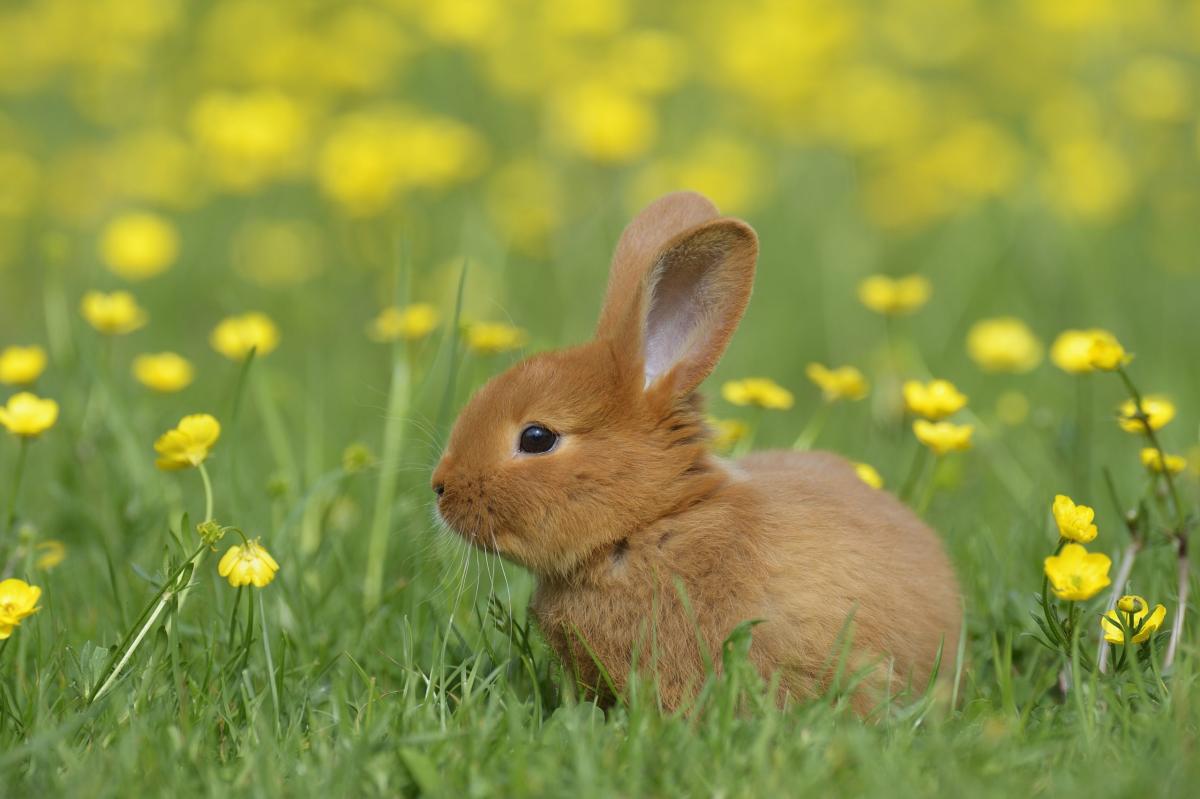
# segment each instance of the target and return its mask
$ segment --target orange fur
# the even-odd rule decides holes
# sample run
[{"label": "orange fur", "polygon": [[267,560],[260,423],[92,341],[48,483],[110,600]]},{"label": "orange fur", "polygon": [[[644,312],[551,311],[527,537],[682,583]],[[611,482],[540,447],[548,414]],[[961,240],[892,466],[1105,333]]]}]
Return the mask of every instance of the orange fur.
[{"label": "orange fur", "polygon": [[[809,698],[828,687],[839,652],[839,638],[849,623],[850,668],[881,664],[853,702],[865,714],[883,691],[928,681],[939,647],[953,653],[961,625],[958,583],[936,535],[895,497],[862,484],[847,461],[828,453],[762,452],[732,464],[713,457],[696,387],[716,364],[745,309],[753,278],[758,240],[743,222],[719,217],[711,203],[694,193],[664,196],[634,219],[618,246],[595,340],[573,348],[531,357],[486,384],[461,413],[433,479],[444,521],[469,540],[531,569],[539,579],[531,607],[542,631],[582,685],[608,699],[626,689],[633,665],[655,679],[667,707],[684,704],[704,679],[706,652],[719,664],[720,645],[739,622],[757,619],[749,655],[765,676],[778,671],[785,694]],[[524,425],[537,422],[562,435],[557,448],[540,456],[519,452],[517,442]],[[597,660],[613,685],[605,684]]]}]

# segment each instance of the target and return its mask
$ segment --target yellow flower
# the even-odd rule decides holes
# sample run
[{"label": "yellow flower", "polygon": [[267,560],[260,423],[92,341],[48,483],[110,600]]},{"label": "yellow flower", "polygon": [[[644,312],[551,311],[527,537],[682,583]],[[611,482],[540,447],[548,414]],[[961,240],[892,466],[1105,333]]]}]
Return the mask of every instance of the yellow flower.
[{"label": "yellow flower", "polygon": [[917,419],[913,425],[914,433],[920,442],[931,449],[935,454],[940,456],[951,452],[968,450],[971,446],[971,439],[974,429],[972,425],[957,425],[947,421],[933,422],[923,419]]},{"label": "yellow flower", "polygon": [[894,316],[912,313],[922,307],[931,296],[932,288],[928,279],[920,275],[911,275],[895,279],[882,275],[873,275],[860,282],[858,289],[859,300],[869,309],[883,315]]},{"label": "yellow flower", "polygon": [[926,384],[913,380],[907,381],[901,386],[906,407],[913,414],[935,421],[943,419],[957,412],[965,406],[968,398],[963,394],[950,382],[942,379],[935,379]]},{"label": "yellow flower", "polygon": [[472,351],[484,354],[495,354],[513,350],[523,346],[527,340],[527,333],[520,328],[503,323],[490,323],[483,322],[469,324],[466,328],[465,333],[467,347]]},{"label": "yellow flower", "polygon": [[15,577],[0,581],[0,639],[7,639],[20,622],[40,609],[37,604],[41,594],[41,589]]},{"label": "yellow flower", "polygon": [[722,397],[733,405],[744,406],[750,405],[767,409],[786,410],[792,407],[794,400],[792,393],[767,378],[748,378],[743,380],[726,382],[722,387]]},{"label": "yellow flower", "polygon": [[141,280],[158,275],[170,267],[177,258],[179,247],[178,235],[175,228],[165,219],[153,213],[138,212],[125,214],[111,221],[105,228],[101,236],[99,248],[101,257],[110,270],[119,276],[128,280]]},{"label": "yellow flower", "polygon": [[233,588],[251,584],[258,588],[263,588],[272,581],[279,568],[278,564],[266,549],[255,539],[244,544],[231,546],[220,560],[218,566],[219,575],[226,578]]},{"label": "yellow flower", "polygon": [[749,427],[745,422],[735,419],[710,419],[708,421],[713,431],[713,437],[712,444],[715,450],[727,451],[746,437],[749,432]]},{"label": "yellow flower", "polygon": [[421,303],[402,307],[392,306],[384,309],[368,326],[368,337],[377,342],[390,342],[398,340],[417,340],[425,337],[436,328],[439,320],[438,312],[432,305]]},{"label": "yellow flower", "polygon": [[209,414],[197,414],[184,417],[177,427],[164,433],[155,443],[154,448],[160,457],[156,461],[156,467],[166,470],[174,470],[198,466],[205,461],[220,435],[221,430],[219,422]]},{"label": "yellow flower", "polygon": [[853,464],[858,478],[871,487],[877,489],[881,489],[884,485],[882,477],[874,467],[868,464],[862,462]]},{"label": "yellow flower", "polygon": [[279,332],[274,322],[266,315],[260,312],[249,312],[242,315],[228,317],[220,322],[214,329],[210,337],[210,344],[219,353],[232,360],[244,360],[253,349],[257,357],[266,356],[276,349],[279,343]]},{"label": "yellow flower", "polygon": [[35,382],[45,370],[47,359],[46,353],[40,346],[9,346],[0,353],[0,383],[12,385],[29,385]]},{"label": "yellow flower", "polygon": [[1065,544],[1059,554],[1047,557],[1044,561],[1044,571],[1056,596],[1063,600],[1078,601],[1090,599],[1111,583],[1108,574],[1111,564],[1110,558],[1102,553],[1090,553],[1081,545],[1074,543]]},{"label": "yellow flower", "polygon": [[5,406],[0,406],[0,426],[4,427],[13,435],[25,438],[35,438],[53,426],[57,420],[60,406],[53,400],[40,398],[28,392],[21,392],[10,397]]},{"label": "yellow flower", "polygon": [[1174,404],[1167,398],[1159,395],[1148,395],[1142,398],[1141,407],[1143,413],[1139,415],[1136,403],[1131,399],[1125,401],[1119,408],[1118,422],[1122,429],[1131,433],[1142,433],[1147,432],[1147,425],[1150,430],[1157,431],[1167,424],[1174,418],[1176,411]]},{"label": "yellow flower", "polygon": [[856,367],[846,366],[831,369],[819,363],[811,363],[807,366],[806,375],[822,390],[825,401],[830,402],[844,399],[849,400],[860,400],[867,395],[868,385],[864,376]]},{"label": "yellow flower", "polygon": [[1136,118],[1151,121],[1176,121],[1186,117],[1189,109],[1191,91],[1188,68],[1176,61],[1160,56],[1141,56],[1131,62],[1119,75],[1114,87],[1117,100],[1123,111]]},{"label": "yellow flower", "polygon": [[1076,505],[1069,497],[1060,494],[1055,497],[1052,507],[1052,512],[1061,537],[1079,543],[1087,543],[1095,539],[1098,532],[1097,527],[1094,523],[1094,509],[1085,505]]},{"label": "yellow flower", "polygon": [[116,291],[108,294],[96,291],[89,291],[84,295],[81,305],[81,312],[88,323],[99,332],[106,335],[124,335],[140,329],[147,323],[148,318],[146,312],[140,307],[132,294],[126,291]]},{"label": "yellow flower", "polygon": [[1094,336],[1089,348],[1088,359],[1093,368],[1105,371],[1112,371],[1132,361],[1132,355],[1127,354],[1124,348],[1114,336]]},{"label": "yellow flower", "polygon": [[48,571],[58,566],[66,559],[66,548],[63,542],[55,539],[51,539],[37,543],[35,549],[37,556],[34,563],[35,568]]},{"label": "yellow flower", "polygon": [[346,212],[356,216],[377,214],[387,209],[399,193],[415,188],[441,188],[470,178],[479,172],[486,159],[486,142],[474,130],[450,118],[426,114],[416,114],[390,105],[344,115],[336,121],[317,157],[315,172],[317,181],[323,193],[339,203]]},{"label": "yellow flower", "polygon": [[[1103,362],[1108,362],[1109,358],[1122,357],[1124,352],[1115,336],[1109,331],[1094,328],[1082,330],[1066,330],[1058,336],[1052,346],[1050,356],[1053,363],[1061,369],[1069,373],[1076,374],[1089,373],[1099,367],[1093,359],[1094,354]],[[1116,355],[1119,349],[1120,355]]]},{"label": "yellow flower", "polygon": [[[192,105],[190,117],[191,129],[204,159],[207,174],[233,191],[250,192],[276,178],[290,175],[298,170],[302,162],[301,152],[307,133],[303,111],[294,100],[273,88],[239,93],[209,90]],[[268,41],[281,43],[280,37]]]},{"label": "yellow flower", "polygon": [[1000,317],[978,321],[970,330],[967,339],[967,351],[972,360],[987,371],[1023,373],[1032,370],[1041,362],[1043,351],[1042,344],[1023,321],[1014,317]]},{"label": "yellow flower", "polygon": [[1152,472],[1159,473],[1164,472],[1163,461],[1165,457],[1166,469],[1171,475],[1181,473],[1187,466],[1187,459],[1181,456],[1163,452],[1161,458],[1159,450],[1152,447],[1148,447],[1141,450],[1140,456],[1142,464]]},{"label": "yellow flower", "polygon": [[636,95],[623,91],[618,87],[596,82],[573,86],[559,94],[555,99],[552,106],[556,132],[568,146],[585,156],[601,162],[614,163],[629,161],[646,151],[656,135],[657,123],[652,106]]},{"label": "yellow flower", "polygon": [[135,357],[132,366],[133,374],[138,381],[150,389],[165,393],[172,393],[182,390],[192,383],[194,375],[193,366],[188,360],[175,353],[164,352],[156,354],[145,354]]},{"label": "yellow flower", "polygon": [[1166,608],[1159,603],[1151,613],[1146,599],[1135,595],[1125,595],[1119,600],[1117,609],[1109,610],[1101,620],[1101,626],[1106,640],[1113,644],[1125,644],[1125,633],[1122,624],[1137,632],[1132,635],[1132,643],[1139,644],[1144,642],[1161,627],[1166,615]]},{"label": "yellow flower", "polygon": [[1043,175],[1043,190],[1051,204],[1066,217],[1101,222],[1110,219],[1124,208],[1135,188],[1135,178],[1130,162],[1125,153],[1111,142],[1089,132],[1058,137],[1049,143],[1049,164]]}]

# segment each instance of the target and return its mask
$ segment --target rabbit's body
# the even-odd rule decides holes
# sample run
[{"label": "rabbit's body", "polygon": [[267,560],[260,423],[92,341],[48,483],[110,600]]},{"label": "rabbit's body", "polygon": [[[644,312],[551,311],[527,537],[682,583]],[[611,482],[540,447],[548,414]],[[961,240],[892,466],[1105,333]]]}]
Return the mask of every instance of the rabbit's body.
[{"label": "rabbit's body", "polygon": [[[749,655],[766,677],[778,669],[782,689],[794,697],[811,696],[827,689],[845,640],[855,654],[848,670],[879,663],[868,684],[881,687],[892,676],[891,690],[898,693],[910,678],[919,691],[925,685],[939,647],[952,654],[957,643],[960,609],[956,581],[935,534],[898,501],[865,485],[845,460],[829,453],[763,452],[728,465],[714,460],[713,468],[727,475],[714,493],[595,554],[572,575],[540,581],[531,609],[561,658],[575,671],[580,683],[606,696],[612,689],[623,692],[632,665],[656,680],[664,703],[672,707],[696,689],[707,671],[700,640],[712,662],[719,665],[722,642],[741,621],[759,620]],[[856,697],[856,707],[867,711],[877,696],[867,690]]]},{"label": "rabbit's body", "polygon": [[[954,652],[960,625],[960,601],[955,577],[934,533],[892,495],[867,487],[843,459],[823,453],[765,452],[731,463],[713,457],[696,387],[715,367],[749,300],[758,242],[748,225],[723,217],[700,195],[681,193],[662,198],[633,220],[619,242],[595,340],[570,349],[533,356],[488,382],[461,413],[433,479],[440,517],[468,540],[531,569],[539,579],[533,606],[539,625],[584,686],[601,694],[624,691],[633,668],[655,678],[667,706],[683,704],[703,679],[707,660],[720,665],[720,645],[737,624],[755,619],[750,656],[765,676],[778,672],[786,694],[804,698],[824,689],[841,659],[841,640],[850,644],[849,670],[878,664],[868,685],[893,692],[928,679],[941,649]],[[879,691],[859,690],[855,707],[866,713]]]}]

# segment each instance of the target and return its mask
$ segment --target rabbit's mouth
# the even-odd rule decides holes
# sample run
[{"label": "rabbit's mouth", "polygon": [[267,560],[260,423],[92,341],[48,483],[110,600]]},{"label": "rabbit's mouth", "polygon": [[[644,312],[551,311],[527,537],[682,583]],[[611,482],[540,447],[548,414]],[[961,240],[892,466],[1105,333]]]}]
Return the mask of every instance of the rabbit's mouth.
[{"label": "rabbit's mouth", "polygon": [[454,501],[454,497],[448,498],[445,494],[440,496],[434,507],[434,514],[438,523],[445,528],[450,530],[474,546],[488,552],[504,554],[499,542],[500,533],[493,518],[484,513],[472,501]]}]

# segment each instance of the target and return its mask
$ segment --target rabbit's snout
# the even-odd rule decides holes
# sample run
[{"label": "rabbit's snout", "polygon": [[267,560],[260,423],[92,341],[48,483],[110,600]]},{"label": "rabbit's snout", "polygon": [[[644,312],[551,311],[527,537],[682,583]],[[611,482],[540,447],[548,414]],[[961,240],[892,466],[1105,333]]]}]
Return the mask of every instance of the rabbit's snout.
[{"label": "rabbit's snout", "polygon": [[446,489],[446,485],[450,469],[447,458],[443,456],[431,476],[431,487],[434,492],[439,498],[440,505],[440,498],[444,496]]}]

